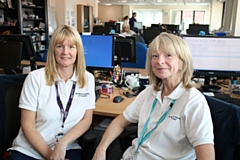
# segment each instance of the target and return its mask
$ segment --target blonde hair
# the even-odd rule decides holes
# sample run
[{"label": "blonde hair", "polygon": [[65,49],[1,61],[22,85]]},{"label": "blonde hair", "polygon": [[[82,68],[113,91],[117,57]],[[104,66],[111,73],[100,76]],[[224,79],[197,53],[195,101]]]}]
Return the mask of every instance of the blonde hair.
[{"label": "blonde hair", "polygon": [[150,78],[150,82],[154,85],[154,89],[157,91],[160,90],[160,87],[162,83],[162,80],[155,75],[152,70],[152,63],[151,65],[152,57],[153,53],[164,51],[163,52],[178,56],[179,57],[182,68],[180,72],[181,80],[183,82],[183,86],[186,88],[190,88],[196,85],[191,80],[193,73],[194,69],[193,66],[191,53],[189,48],[186,44],[182,39],[181,37],[171,34],[163,32],[154,39],[151,43],[148,50],[146,64],[146,69],[148,73]]},{"label": "blonde hair", "polygon": [[57,75],[57,68],[54,50],[56,44],[63,43],[66,37],[68,37],[71,43],[75,45],[76,45],[77,50],[77,54],[75,64],[74,62],[74,67],[76,71],[76,76],[77,74],[78,78],[77,82],[81,88],[85,86],[86,82],[86,77],[85,72],[86,74],[86,69],[84,55],[84,51],[81,38],[80,39],[80,35],[77,30],[70,26],[66,25],[60,25],[54,32],[51,38],[50,44],[48,49],[47,60],[45,68],[45,74],[47,85],[51,86],[55,82],[55,78]]}]

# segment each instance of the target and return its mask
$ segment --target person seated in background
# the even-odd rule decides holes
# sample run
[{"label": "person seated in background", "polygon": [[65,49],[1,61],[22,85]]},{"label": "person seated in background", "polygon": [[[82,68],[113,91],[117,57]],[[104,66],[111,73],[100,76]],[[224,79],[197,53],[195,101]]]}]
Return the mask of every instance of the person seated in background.
[{"label": "person seated in background", "polygon": [[165,24],[161,24],[162,31],[164,32],[171,33],[170,29],[169,31],[166,25]]},{"label": "person seated in background", "polygon": [[129,24],[124,22],[122,26],[122,33],[119,35],[128,36],[132,36],[137,34],[133,31],[129,29],[131,28],[130,27]]},{"label": "person seated in background", "polygon": [[49,160],[62,159],[81,160],[80,150],[81,148],[77,142],[78,137],[84,134],[90,127],[92,120],[92,114],[95,107],[95,84],[93,75],[86,71],[82,41],[77,30],[72,27],[65,25],[60,25],[54,32],[51,39],[48,51],[46,66],[43,68],[30,72],[25,80],[19,102],[19,108],[21,108],[21,127],[17,137],[13,140],[13,145],[10,149],[10,160],[29,160],[44,159]]},{"label": "person seated in background", "polygon": [[151,43],[147,54],[146,67],[151,83],[136,98],[125,110],[125,111],[113,120],[105,132],[100,143],[97,148],[93,160],[106,160],[106,151],[111,142],[121,134],[126,126],[132,123],[138,123],[138,130],[137,137],[132,141],[132,145],[123,153],[123,160],[157,160],[161,159],[182,160],[215,160],[213,134],[213,126],[209,107],[204,95],[195,88],[195,83],[191,80],[194,69],[190,50],[182,38],[175,35],[163,32],[154,39]]}]

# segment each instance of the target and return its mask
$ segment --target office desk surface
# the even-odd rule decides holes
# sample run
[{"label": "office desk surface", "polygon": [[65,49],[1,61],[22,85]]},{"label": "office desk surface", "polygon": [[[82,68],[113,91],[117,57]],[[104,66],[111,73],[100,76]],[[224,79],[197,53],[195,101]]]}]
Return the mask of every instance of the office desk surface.
[{"label": "office desk surface", "polygon": [[[124,99],[122,102],[118,103],[113,103],[112,101],[115,96],[120,95],[122,95],[119,93],[123,93],[124,90],[121,90],[115,89],[114,92],[110,98],[105,99],[100,97],[96,102],[96,107],[93,112],[95,116],[96,115],[100,115],[105,116],[115,117],[122,113],[129,104],[131,104],[135,98],[136,97],[130,98],[128,98],[123,95]],[[133,68],[123,68],[124,70],[128,70],[139,71],[141,75],[146,76],[147,76],[147,73],[145,69]]]},{"label": "office desk surface", "polygon": [[[30,61],[28,60],[22,60],[21,63],[23,65],[30,65]],[[44,62],[36,61],[36,64],[40,66],[45,66],[46,62]]]},{"label": "office desk surface", "polygon": [[[128,98],[123,95],[124,99],[123,101],[119,103],[115,103],[113,102],[113,98],[118,95],[120,95],[118,90],[115,90],[111,97],[106,99],[107,98],[101,98],[100,96],[96,102],[96,107],[93,112],[94,115],[99,115],[106,116],[115,117],[122,113],[129,104],[131,104],[135,98],[136,97],[130,98]],[[123,91],[124,90],[119,91],[122,93]]]}]

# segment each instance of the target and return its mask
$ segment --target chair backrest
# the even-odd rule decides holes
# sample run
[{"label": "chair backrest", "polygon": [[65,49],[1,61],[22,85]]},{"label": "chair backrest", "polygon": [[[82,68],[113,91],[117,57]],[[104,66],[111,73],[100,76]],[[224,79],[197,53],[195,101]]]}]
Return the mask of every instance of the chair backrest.
[{"label": "chair backrest", "polygon": [[142,36],[140,35],[134,35],[136,38],[136,42],[140,42],[146,45],[146,44]]},{"label": "chair backrest", "polygon": [[20,110],[18,107],[19,103],[19,99],[23,83],[26,77],[26,75],[0,75],[0,156],[2,156],[7,149],[12,146],[12,142],[18,133],[20,126]]},{"label": "chair backrest", "polygon": [[206,99],[210,108],[213,123],[214,131],[214,138],[216,159],[219,160],[239,160],[240,158],[240,150],[239,152],[240,146],[240,107],[221,100],[209,96],[205,96]]},{"label": "chair backrest", "polygon": [[136,42],[136,63],[126,62],[122,62],[122,67],[133,68],[145,68],[146,58],[146,56],[148,49],[146,45],[140,42]]}]

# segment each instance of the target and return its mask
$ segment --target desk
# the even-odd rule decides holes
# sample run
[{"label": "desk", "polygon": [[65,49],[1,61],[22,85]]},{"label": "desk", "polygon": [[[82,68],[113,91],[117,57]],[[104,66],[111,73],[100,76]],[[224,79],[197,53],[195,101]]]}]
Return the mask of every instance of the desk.
[{"label": "desk", "polygon": [[[96,107],[93,112],[94,115],[99,115],[104,116],[115,117],[122,113],[129,104],[131,104],[135,98],[136,97],[130,98],[128,98],[123,95],[124,99],[122,102],[118,103],[113,103],[112,100],[114,96],[120,95],[118,90],[115,89],[115,90],[111,97],[109,98],[101,98],[100,96],[96,102]],[[124,90],[119,91],[122,93],[123,91]]]},{"label": "desk", "polygon": [[[124,99],[122,102],[118,103],[113,103],[112,101],[113,97],[118,96],[116,95],[121,95],[120,93],[124,92],[121,89],[119,94],[119,90],[115,89],[113,95],[112,93],[112,97],[107,99],[103,98],[100,97],[96,102],[96,107],[93,112],[94,115],[98,115],[105,116],[115,117],[122,113],[129,104],[131,104],[135,98],[136,97],[130,98],[128,98],[123,95]],[[147,71],[145,69],[129,68],[122,68],[125,70],[130,70],[139,71],[141,75],[146,76],[147,76]]]},{"label": "desk", "polygon": [[[30,61],[28,60],[22,60],[21,63],[23,65],[30,65]],[[36,61],[36,65],[41,66],[45,66],[46,62],[44,62]]]}]

